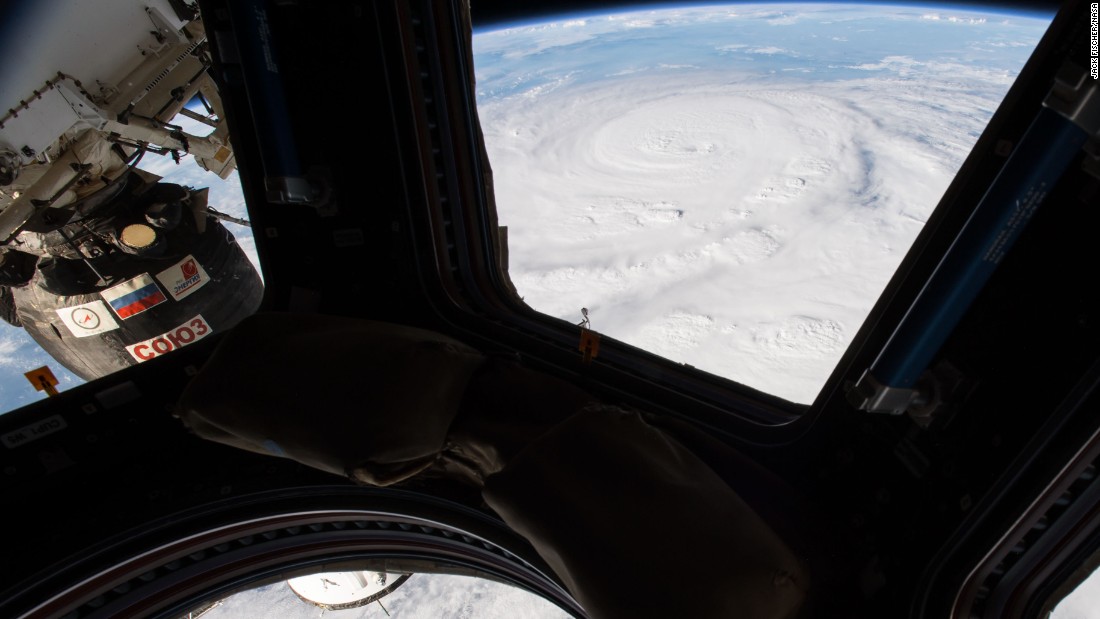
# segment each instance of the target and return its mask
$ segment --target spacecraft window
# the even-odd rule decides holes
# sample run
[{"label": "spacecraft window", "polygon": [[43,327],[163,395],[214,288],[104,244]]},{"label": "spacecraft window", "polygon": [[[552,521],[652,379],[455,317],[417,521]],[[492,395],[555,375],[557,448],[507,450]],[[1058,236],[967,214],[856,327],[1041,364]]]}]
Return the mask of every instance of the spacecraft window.
[{"label": "spacecraft window", "polygon": [[236,592],[226,597],[204,602],[193,609],[190,616],[212,619],[235,617],[279,617],[290,619],[316,617],[320,614],[356,618],[395,616],[452,616],[509,619],[513,617],[568,618],[569,614],[539,596],[514,586],[482,577],[448,574],[416,573],[409,575],[360,571],[307,574],[268,583]]},{"label": "spacecraft window", "polygon": [[796,403],[813,402],[1049,24],[1051,16],[1020,13],[1012,9],[898,6],[740,4],[562,16],[475,28],[473,43],[478,113],[492,167],[498,222],[508,229],[508,275],[523,303],[547,316],[577,325],[584,309],[592,329],[633,346]]},{"label": "spacecraft window", "polygon": [[0,134],[0,336],[0,414],[85,382],[164,355],[228,328],[258,307],[264,287],[217,88],[203,68],[209,64],[202,21],[170,0],[85,2],[50,0],[5,6],[6,34],[0,42],[4,57]]}]

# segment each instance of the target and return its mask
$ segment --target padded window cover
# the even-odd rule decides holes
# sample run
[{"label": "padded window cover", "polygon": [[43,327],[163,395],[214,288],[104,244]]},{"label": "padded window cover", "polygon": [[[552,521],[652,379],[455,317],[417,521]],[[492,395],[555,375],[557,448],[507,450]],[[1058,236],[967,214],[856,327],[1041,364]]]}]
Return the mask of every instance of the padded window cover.
[{"label": "padded window cover", "polygon": [[318,315],[271,313],[248,317],[223,339],[218,349],[184,393],[176,412],[197,435],[254,452],[290,458],[318,469],[345,476],[358,467],[360,481],[389,486],[429,467],[440,453],[470,377],[485,361],[479,352],[447,336],[401,325]]},{"label": "padded window cover", "polygon": [[444,476],[482,489],[483,500],[514,530],[525,536],[592,617],[728,617],[781,619],[795,616],[805,597],[809,576],[805,567],[765,521],[706,463],[672,436],[646,422],[639,413],[602,403],[567,382],[479,352],[446,336],[400,325],[312,315],[262,314],[248,318],[226,337],[181,398],[177,414],[200,436],[247,450],[285,457],[368,484],[386,486],[422,475]]},{"label": "padded window cover", "polygon": [[766,523],[703,462],[663,432],[644,422],[638,413],[598,404],[582,410],[527,447],[499,473],[490,477],[483,492],[484,499],[510,526],[529,540],[593,617],[691,617],[778,618],[794,617],[805,595],[809,573]]}]

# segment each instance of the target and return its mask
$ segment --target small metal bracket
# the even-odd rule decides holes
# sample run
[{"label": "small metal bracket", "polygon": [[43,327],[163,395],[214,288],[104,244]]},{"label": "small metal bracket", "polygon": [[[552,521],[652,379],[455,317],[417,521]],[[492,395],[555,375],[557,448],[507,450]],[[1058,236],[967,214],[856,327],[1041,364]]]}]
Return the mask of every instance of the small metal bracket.
[{"label": "small metal bracket", "polygon": [[1076,64],[1065,63],[1056,76],[1054,84],[1042,105],[1055,111],[1082,129],[1090,136],[1097,136],[1100,132],[1100,83],[1090,78],[1088,71]]},{"label": "small metal bracket", "polygon": [[901,415],[912,406],[920,405],[923,399],[921,392],[915,389],[893,387],[880,383],[867,369],[861,377],[850,389],[847,394],[848,402],[859,410],[875,413],[885,413],[895,415]]},{"label": "small metal bracket", "polygon": [[264,180],[268,201],[277,204],[301,204],[308,205],[312,203],[318,193],[310,182],[305,177],[269,177]]},{"label": "small metal bracket", "polygon": [[337,214],[338,210],[332,199],[332,191],[331,172],[326,168],[313,165],[305,176],[265,177],[266,199],[273,204],[287,204],[311,206],[315,208],[321,216],[331,216]]}]

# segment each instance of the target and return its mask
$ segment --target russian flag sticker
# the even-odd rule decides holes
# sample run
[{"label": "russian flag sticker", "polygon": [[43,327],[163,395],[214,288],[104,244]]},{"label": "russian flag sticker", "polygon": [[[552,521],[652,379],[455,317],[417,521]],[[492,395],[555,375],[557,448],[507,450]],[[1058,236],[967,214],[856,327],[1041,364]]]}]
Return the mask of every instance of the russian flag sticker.
[{"label": "russian flag sticker", "polygon": [[146,273],[101,292],[101,296],[111,307],[120,318],[125,319],[136,315],[167,300],[164,294],[150,275]]}]

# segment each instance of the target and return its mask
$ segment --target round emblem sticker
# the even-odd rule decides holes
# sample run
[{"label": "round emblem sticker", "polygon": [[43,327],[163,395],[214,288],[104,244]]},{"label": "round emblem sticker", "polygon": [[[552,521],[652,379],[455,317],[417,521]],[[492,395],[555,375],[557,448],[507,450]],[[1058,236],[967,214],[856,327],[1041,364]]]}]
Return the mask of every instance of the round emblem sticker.
[{"label": "round emblem sticker", "polygon": [[93,311],[84,307],[78,307],[73,310],[71,314],[72,322],[79,327],[90,330],[98,328],[101,323],[99,316]]}]

